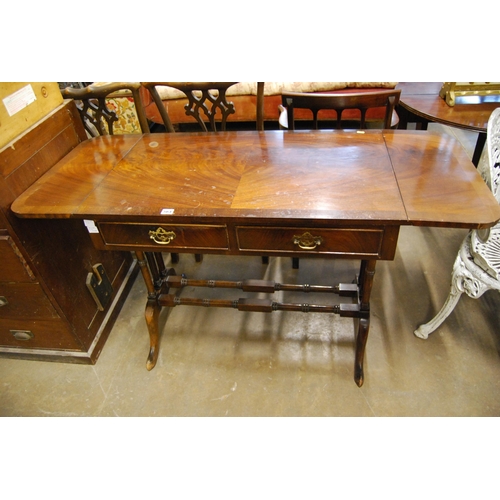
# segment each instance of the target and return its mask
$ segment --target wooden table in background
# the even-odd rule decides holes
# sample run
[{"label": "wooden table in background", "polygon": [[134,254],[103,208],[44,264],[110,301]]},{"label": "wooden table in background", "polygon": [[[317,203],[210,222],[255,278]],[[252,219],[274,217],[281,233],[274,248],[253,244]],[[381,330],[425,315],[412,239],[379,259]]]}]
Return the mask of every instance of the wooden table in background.
[{"label": "wooden table in background", "polygon": [[[158,134],[101,137],[84,142],[70,153],[13,203],[12,209],[19,217],[84,219],[95,246],[100,249],[132,251],[136,253],[148,291],[146,318],[151,344],[147,368],[155,367],[159,346],[158,316],[163,306],[196,305],[234,308],[243,311],[292,311],[333,313],[358,320],[354,378],[359,387],[363,382],[363,361],[370,320],[370,298],[376,261],[394,259],[400,225],[476,228],[492,226],[500,217],[500,207],[457,141],[447,134],[400,130],[355,132],[306,131],[233,132],[209,134]],[[360,259],[359,279],[353,283],[334,285],[282,284],[261,280],[224,281],[188,279],[165,267],[161,251],[205,254]],[[240,289],[245,292],[300,291],[328,292],[353,298],[350,303],[326,305],[281,302],[243,297],[237,301],[184,298],[170,292],[185,286]]]},{"label": "wooden table in background", "polygon": [[485,143],[488,119],[495,108],[500,107],[499,96],[484,96],[458,97],[455,106],[451,107],[439,95],[442,86],[442,82],[427,82],[417,83],[399,83],[397,88],[402,90],[400,101],[397,111],[400,118],[399,128],[405,129],[408,123],[417,123],[421,128],[426,129],[429,122],[433,122],[478,133],[478,137],[472,161],[477,167]]}]

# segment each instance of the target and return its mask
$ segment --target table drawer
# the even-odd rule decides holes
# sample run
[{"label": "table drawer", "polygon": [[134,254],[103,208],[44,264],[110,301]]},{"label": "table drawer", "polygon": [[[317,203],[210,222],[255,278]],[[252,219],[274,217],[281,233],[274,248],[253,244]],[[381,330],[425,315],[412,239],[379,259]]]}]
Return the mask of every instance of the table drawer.
[{"label": "table drawer", "polygon": [[121,247],[133,246],[135,248],[170,250],[192,249],[197,250],[228,250],[228,240],[227,229],[225,225],[206,225],[144,224],[99,223],[98,227],[105,244],[110,247],[116,246]]},{"label": "table drawer", "polygon": [[82,346],[72,334],[66,324],[61,319],[45,320],[36,320],[20,319],[14,320],[4,319],[0,319],[0,346],[5,347],[15,347],[29,349],[37,348],[52,349],[64,349],[81,350]]},{"label": "table drawer", "polygon": [[236,228],[239,250],[244,251],[252,251],[269,254],[273,252],[294,254],[299,253],[304,253],[359,257],[368,256],[381,256],[384,238],[384,228],[367,229],[363,228],[337,228],[333,229],[304,227],[300,228],[276,227],[255,227],[241,226]]},{"label": "table drawer", "polygon": [[21,318],[30,319],[55,318],[59,317],[51,303],[41,288],[39,284],[17,283],[6,284],[0,282],[0,319],[6,319]]}]

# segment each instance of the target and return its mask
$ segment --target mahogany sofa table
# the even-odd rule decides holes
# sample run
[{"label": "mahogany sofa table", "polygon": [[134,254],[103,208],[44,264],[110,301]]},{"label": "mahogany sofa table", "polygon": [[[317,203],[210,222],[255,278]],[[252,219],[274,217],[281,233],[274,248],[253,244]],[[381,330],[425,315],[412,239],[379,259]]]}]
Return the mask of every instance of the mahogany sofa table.
[{"label": "mahogany sofa table", "polygon": [[[84,220],[95,246],[101,249],[132,251],[136,253],[148,291],[146,319],[151,345],[146,367],[152,370],[158,357],[159,337],[158,316],[163,306],[196,305],[234,308],[243,311],[271,312],[276,310],[333,313],[358,320],[356,341],[354,378],[359,387],[363,382],[363,361],[370,320],[370,298],[376,261],[394,259],[400,226],[411,225],[471,228],[491,227],[500,217],[500,207],[454,137],[422,131],[373,131],[362,132],[333,131],[289,131],[156,134],[99,137],[80,144],[14,202],[11,209],[21,218],[75,218]],[[357,259],[361,261],[359,276],[353,283],[336,285],[284,284],[261,280],[225,281],[188,279],[165,266],[161,251],[224,255],[316,257]],[[245,292],[306,291],[332,293],[353,298],[349,303],[327,305],[287,303],[251,298],[235,300],[182,298],[175,290],[188,286],[236,288]]]},{"label": "mahogany sofa table", "polygon": [[472,159],[473,164],[477,167],[485,144],[488,120],[493,110],[500,106],[497,96],[470,96],[458,97],[455,106],[449,106],[439,94],[443,84],[439,82],[412,82],[398,84],[397,88],[402,90],[397,112],[400,118],[399,128],[406,128],[408,122],[415,122],[427,128],[428,123],[432,122],[479,133]]}]

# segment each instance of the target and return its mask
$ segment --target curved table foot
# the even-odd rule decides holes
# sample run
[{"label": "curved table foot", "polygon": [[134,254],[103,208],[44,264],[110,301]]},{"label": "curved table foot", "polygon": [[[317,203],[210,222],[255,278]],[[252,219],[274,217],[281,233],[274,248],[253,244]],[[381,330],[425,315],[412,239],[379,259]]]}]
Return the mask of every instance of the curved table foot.
[{"label": "curved table foot", "polygon": [[363,365],[365,348],[368,336],[370,322],[369,318],[360,318],[359,320],[358,331],[356,339],[355,367],[354,374],[354,379],[359,388],[362,386],[364,381],[364,376]]},{"label": "curved table foot", "polygon": [[361,367],[355,366],[355,371],[354,380],[358,387],[360,387],[363,385],[364,379],[364,375],[362,365]]},{"label": "curved table foot", "polygon": [[152,299],[148,299],[145,312],[145,316],[150,339],[150,349],[146,365],[148,371],[152,370],[156,364],[158,358],[159,348],[159,315],[162,307],[157,304],[156,298]]}]

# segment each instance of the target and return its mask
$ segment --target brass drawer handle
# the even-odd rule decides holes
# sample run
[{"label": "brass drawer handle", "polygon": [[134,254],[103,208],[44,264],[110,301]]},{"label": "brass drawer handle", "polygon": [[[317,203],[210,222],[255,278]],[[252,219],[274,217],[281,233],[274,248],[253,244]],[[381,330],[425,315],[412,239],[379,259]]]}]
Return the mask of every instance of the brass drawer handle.
[{"label": "brass drawer handle", "polygon": [[313,250],[323,242],[323,238],[320,236],[314,236],[307,232],[300,236],[294,235],[293,243],[299,247],[304,250]]},{"label": "brass drawer handle", "polygon": [[162,245],[168,245],[176,236],[175,232],[171,231],[167,231],[161,227],[153,231],[149,231],[149,235],[152,240],[156,243]]},{"label": "brass drawer handle", "polygon": [[4,296],[0,296],[0,307],[8,305],[8,301],[6,297]]}]

